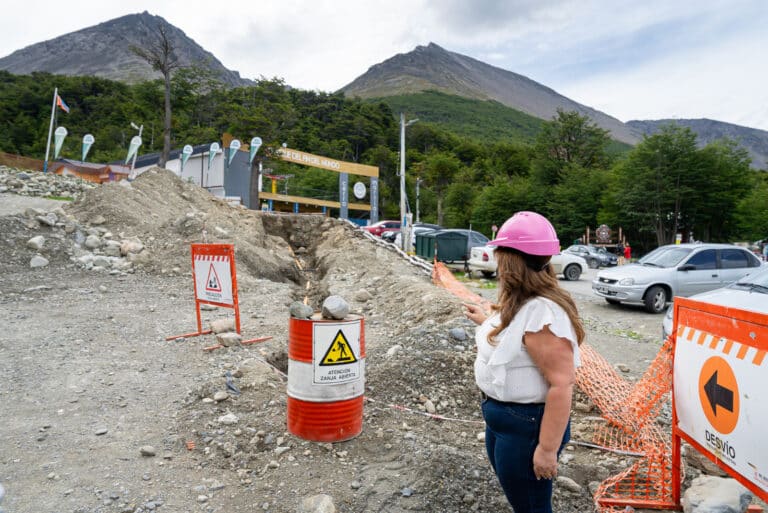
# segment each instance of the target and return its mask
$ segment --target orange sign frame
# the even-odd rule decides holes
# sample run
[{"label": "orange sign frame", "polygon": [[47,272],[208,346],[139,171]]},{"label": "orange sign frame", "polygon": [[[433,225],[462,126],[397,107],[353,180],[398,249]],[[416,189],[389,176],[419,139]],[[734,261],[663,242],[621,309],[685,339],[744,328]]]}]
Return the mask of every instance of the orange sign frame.
[{"label": "orange sign frame", "polygon": [[[201,304],[207,304],[234,309],[236,333],[241,334],[240,314],[238,298],[234,248],[234,244],[212,244],[192,243],[191,248],[192,272],[195,296],[195,305],[197,325],[197,332],[168,337],[165,340],[193,337],[211,333],[211,330],[202,330]],[[229,302],[229,296],[223,297],[221,302],[205,297],[206,291],[198,291],[198,277],[196,273],[196,262],[201,260],[216,262],[229,268],[230,283],[217,283],[210,288],[206,287],[207,291],[224,289],[226,284],[231,292],[231,302]],[[220,280],[212,262],[208,270],[216,274],[216,279]]]},{"label": "orange sign frame", "polygon": [[[755,418],[756,412],[765,410],[754,403],[768,384],[768,374],[761,368],[768,353],[768,315],[684,298],[675,298],[673,338],[675,343],[674,358],[680,358],[680,362],[673,362],[672,429],[673,498],[680,505],[681,481],[681,441],[685,440],[698,451],[764,501],[768,501],[768,458],[762,453],[758,454],[751,440],[760,439],[766,427],[762,419]],[[699,365],[698,376],[692,376],[692,368]]]}]

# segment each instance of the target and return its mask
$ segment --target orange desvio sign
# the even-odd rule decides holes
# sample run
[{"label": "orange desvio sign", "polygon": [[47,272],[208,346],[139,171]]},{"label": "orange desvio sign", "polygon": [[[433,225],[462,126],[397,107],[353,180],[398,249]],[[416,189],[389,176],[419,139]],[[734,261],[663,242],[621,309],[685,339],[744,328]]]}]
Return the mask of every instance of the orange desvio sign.
[{"label": "orange desvio sign", "polygon": [[768,444],[765,439],[765,431],[768,426],[768,409],[764,393],[768,385],[768,375],[765,358],[768,347],[768,315],[677,297],[674,304],[675,324],[674,328],[675,344],[673,378],[673,445],[678,446],[681,437],[764,500],[768,500]]}]

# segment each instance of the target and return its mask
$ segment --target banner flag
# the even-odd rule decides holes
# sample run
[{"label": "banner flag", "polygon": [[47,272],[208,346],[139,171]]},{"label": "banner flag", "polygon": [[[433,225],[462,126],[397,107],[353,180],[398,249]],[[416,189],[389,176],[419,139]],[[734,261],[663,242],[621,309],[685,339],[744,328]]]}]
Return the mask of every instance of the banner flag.
[{"label": "banner flag", "polygon": [[60,95],[56,94],[56,105],[60,108],[65,112],[67,113],[71,112],[69,107],[64,101],[61,97]]},{"label": "banner flag", "polygon": [[54,152],[54,160],[58,159],[61,148],[64,140],[68,133],[67,129],[63,126],[57,128],[54,133],[54,138],[55,143]]},{"label": "banner flag", "polygon": [[235,139],[230,142],[228,161],[228,165],[230,165],[235,155],[241,146],[241,142],[237,139]]},{"label": "banner flag", "polygon": [[253,137],[250,143],[249,156],[249,165],[252,164],[256,154],[262,144],[262,139],[259,137]]},{"label": "banner flag", "polygon": [[91,134],[87,134],[83,137],[82,144],[82,156],[81,161],[84,162],[88,153],[90,148],[95,140],[94,136]]},{"label": "banner flag", "polygon": [[188,144],[183,147],[181,157],[181,169],[182,171],[184,167],[189,158],[193,152],[193,147]]},{"label": "banner flag", "polygon": [[211,144],[209,151],[209,170],[211,167],[214,159],[216,155],[220,150],[220,145],[216,142],[215,142]]},{"label": "banner flag", "polygon": [[137,153],[138,149],[142,144],[142,140],[140,136],[135,136],[130,140],[129,148],[126,160],[126,165],[130,161],[133,156]]}]

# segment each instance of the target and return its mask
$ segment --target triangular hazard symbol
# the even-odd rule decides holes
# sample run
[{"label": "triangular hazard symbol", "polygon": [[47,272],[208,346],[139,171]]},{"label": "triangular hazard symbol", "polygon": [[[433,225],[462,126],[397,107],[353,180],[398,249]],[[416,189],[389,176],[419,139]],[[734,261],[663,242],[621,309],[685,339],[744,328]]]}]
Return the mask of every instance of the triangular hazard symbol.
[{"label": "triangular hazard symbol", "polygon": [[222,292],[222,289],[220,281],[214,266],[215,265],[211,264],[209,270],[208,276],[206,282],[206,290],[216,292]]},{"label": "triangular hazard symbol", "polygon": [[357,359],[352,350],[352,349],[341,330],[339,330],[333,341],[321,361],[319,365],[324,366],[347,364],[357,362]]}]

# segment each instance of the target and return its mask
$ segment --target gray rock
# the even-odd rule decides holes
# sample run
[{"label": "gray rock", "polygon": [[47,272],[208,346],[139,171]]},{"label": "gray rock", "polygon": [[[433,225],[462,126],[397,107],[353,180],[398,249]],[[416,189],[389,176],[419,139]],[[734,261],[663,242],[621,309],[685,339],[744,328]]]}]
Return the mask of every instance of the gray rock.
[{"label": "gray rock", "polygon": [[630,368],[628,365],[621,363],[617,363],[616,366],[616,368],[620,371],[624,373],[626,373],[630,372]]},{"label": "gray rock", "polygon": [[218,422],[225,425],[233,425],[238,423],[239,419],[236,415],[232,413],[228,413],[218,418]]},{"label": "gray rock", "polygon": [[101,255],[94,256],[93,263],[94,267],[101,267],[105,269],[109,269],[112,265],[112,261],[109,257]]},{"label": "gray rock", "polygon": [[449,335],[454,339],[459,341],[463,341],[467,340],[468,336],[466,330],[465,332],[464,328],[456,327],[458,328],[453,328],[449,331]]},{"label": "gray rock", "polygon": [[216,334],[227,332],[233,332],[235,329],[235,319],[231,318],[221,319],[214,320],[210,322],[210,328],[213,333]]},{"label": "gray rock", "polygon": [[87,248],[92,249],[96,249],[102,246],[102,242],[101,238],[96,235],[89,235],[86,239],[84,244]]},{"label": "gray rock", "polygon": [[102,215],[97,215],[90,219],[90,224],[95,226],[98,225],[104,224],[106,221],[105,217]]},{"label": "gray rock", "polygon": [[40,222],[40,223],[51,227],[55,226],[58,219],[56,215],[52,213],[48,213],[42,216],[36,216],[35,219]]},{"label": "gray rock", "polygon": [[97,428],[94,432],[95,435],[100,436],[106,434],[108,431],[108,429],[104,427],[99,427],[101,428]]},{"label": "gray rock", "polygon": [[226,400],[229,398],[229,394],[225,391],[216,391],[213,397],[214,401],[219,402]]},{"label": "gray rock", "polygon": [[714,476],[701,476],[693,480],[690,487],[686,490],[682,501],[684,513],[741,513],[745,511],[752,499],[751,493],[734,479],[723,478]]},{"label": "gray rock", "polygon": [[303,304],[302,302],[296,301],[291,304],[289,310],[291,317],[302,319],[307,319],[311,317],[313,313],[313,309],[308,305]]},{"label": "gray rock", "polygon": [[395,345],[391,347],[386,351],[386,355],[387,357],[391,357],[395,355],[403,349],[403,346],[399,344],[395,344]]},{"label": "gray rock", "polygon": [[107,241],[107,242],[104,248],[104,253],[108,256],[114,257],[118,257],[122,256],[121,249],[121,244],[116,241]]},{"label": "gray rock", "polygon": [[139,451],[142,456],[149,457],[153,457],[156,455],[156,451],[154,447],[150,445],[147,445],[140,447]]},{"label": "gray rock", "polygon": [[582,487],[576,482],[572,479],[568,477],[564,476],[558,476],[556,479],[557,486],[561,487],[571,492],[576,493],[581,493]]},{"label": "gray rock", "polygon": [[323,303],[322,308],[322,314],[323,318],[334,319],[344,319],[349,315],[350,309],[349,305],[342,297],[335,295],[327,297]]},{"label": "gray rock", "polygon": [[45,242],[45,238],[41,235],[39,235],[32,238],[27,241],[26,246],[30,249],[37,251],[41,250],[43,247]]},{"label": "gray rock", "polygon": [[33,268],[39,268],[47,266],[50,262],[45,258],[40,255],[35,255],[30,261],[30,267]]},{"label": "gray rock", "polygon": [[328,495],[324,494],[319,494],[303,499],[296,513],[336,513],[336,508],[332,498]]},{"label": "gray rock", "polygon": [[120,244],[120,251],[123,256],[130,254],[140,253],[144,249],[144,245],[137,239],[131,239],[127,240],[123,240]]},{"label": "gray rock", "polygon": [[424,404],[426,412],[432,414],[436,413],[436,409],[433,402],[431,400],[427,400]]},{"label": "gray rock", "polygon": [[234,332],[229,332],[225,333],[217,333],[216,338],[217,343],[225,347],[235,346],[239,345],[242,339],[241,335]]},{"label": "gray rock", "polygon": [[360,302],[364,302],[368,301],[374,297],[372,295],[368,290],[364,289],[359,289],[353,296],[356,301]]}]

